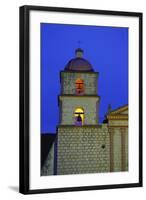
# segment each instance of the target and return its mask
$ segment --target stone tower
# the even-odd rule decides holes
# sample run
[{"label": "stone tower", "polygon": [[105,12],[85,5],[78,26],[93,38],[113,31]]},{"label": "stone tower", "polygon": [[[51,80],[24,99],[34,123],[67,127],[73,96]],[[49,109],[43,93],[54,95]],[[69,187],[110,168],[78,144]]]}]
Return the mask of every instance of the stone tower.
[{"label": "stone tower", "polygon": [[98,82],[98,72],[94,72],[94,70],[92,66],[87,60],[83,58],[83,50],[79,48],[75,50],[75,57],[68,62],[63,71],[60,72],[61,93],[59,96],[60,120],[57,132],[57,169],[56,174],[75,174],[101,172],[109,171],[109,138],[108,131],[106,127],[104,128],[98,125],[98,114],[99,100],[97,84]]},{"label": "stone tower", "polygon": [[61,94],[59,97],[60,119],[60,125],[97,125],[98,123],[98,111],[99,99],[97,85],[98,77],[98,73],[94,71],[91,65],[87,60],[83,58],[83,50],[79,48],[75,50],[75,53],[76,57],[70,60],[67,64],[63,72],[62,70],[60,74],[61,90]]}]

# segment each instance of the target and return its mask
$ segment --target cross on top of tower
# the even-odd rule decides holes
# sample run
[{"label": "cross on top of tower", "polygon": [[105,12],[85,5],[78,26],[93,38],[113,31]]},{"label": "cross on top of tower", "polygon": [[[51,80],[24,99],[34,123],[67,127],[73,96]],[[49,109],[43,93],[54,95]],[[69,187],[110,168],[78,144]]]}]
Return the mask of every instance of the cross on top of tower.
[{"label": "cross on top of tower", "polygon": [[75,51],[76,57],[81,58],[83,55],[83,51],[80,47],[81,41],[79,39],[78,43],[78,47]]}]

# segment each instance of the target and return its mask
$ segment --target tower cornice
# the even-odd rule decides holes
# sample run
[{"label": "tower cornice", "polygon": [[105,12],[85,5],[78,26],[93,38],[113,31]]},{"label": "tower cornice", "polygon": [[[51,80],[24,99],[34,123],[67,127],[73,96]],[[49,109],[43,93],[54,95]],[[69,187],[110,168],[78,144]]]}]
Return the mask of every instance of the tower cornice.
[{"label": "tower cornice", "polygon": [[64,99],[65,98],[78,98],[76,99],[87,98],[85,99],[89,98],[91,99],[91,98],[99,100],[100,98],[100,96],[96,95],[84,95],[80,96],[68,94],[66,95],[60,95],[58,96],[60,100]]},{"label": "tower cornice", "polygon": [[60,71],[60,75],[62,73],[73,73],[86,74],[97,74],[98,76],[99,72],[91,71]]}]

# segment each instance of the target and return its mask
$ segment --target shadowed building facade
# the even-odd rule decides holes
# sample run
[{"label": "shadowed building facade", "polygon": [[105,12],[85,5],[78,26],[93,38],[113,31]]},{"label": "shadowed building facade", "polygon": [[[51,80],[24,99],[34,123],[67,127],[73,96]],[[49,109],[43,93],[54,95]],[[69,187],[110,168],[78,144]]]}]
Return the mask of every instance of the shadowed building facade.
[{"label": "shadowed building facade", "polygon": [[75,58],[71,59],[60,73],[61,92],[58,97],[59,111],[59,124],[57,127],[57,132],[56,139],[50,150],[42,167],[41,175],[51,175],[55,174],[59,175],[66,174],[72,174],[95,173],[103,172],[126,171],[128,170],[128,105],[119,108],[113,111],[108,112],[103,123],[99,124],[98,118],[100,97],[98,95],[98,72],[95,72],[91,64],[87,60],[83,58],[83,50],[79,48],[75,52]]}]

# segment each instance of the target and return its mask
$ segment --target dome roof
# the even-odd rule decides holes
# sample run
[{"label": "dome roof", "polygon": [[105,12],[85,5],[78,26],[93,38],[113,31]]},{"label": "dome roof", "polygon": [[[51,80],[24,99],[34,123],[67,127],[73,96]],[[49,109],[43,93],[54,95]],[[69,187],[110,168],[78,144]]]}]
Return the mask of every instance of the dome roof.
[{"label": "dome roof", "polygon": [[87,59],[82,58],[83,52],[83,50],[79,48],[77,50],[76,48],[75,55],[76,53],[76,58],[71,59],[67,64],[65,67],[65,71],[93,71],[92,65],[88,62],[90,61],[85,60]]}]

